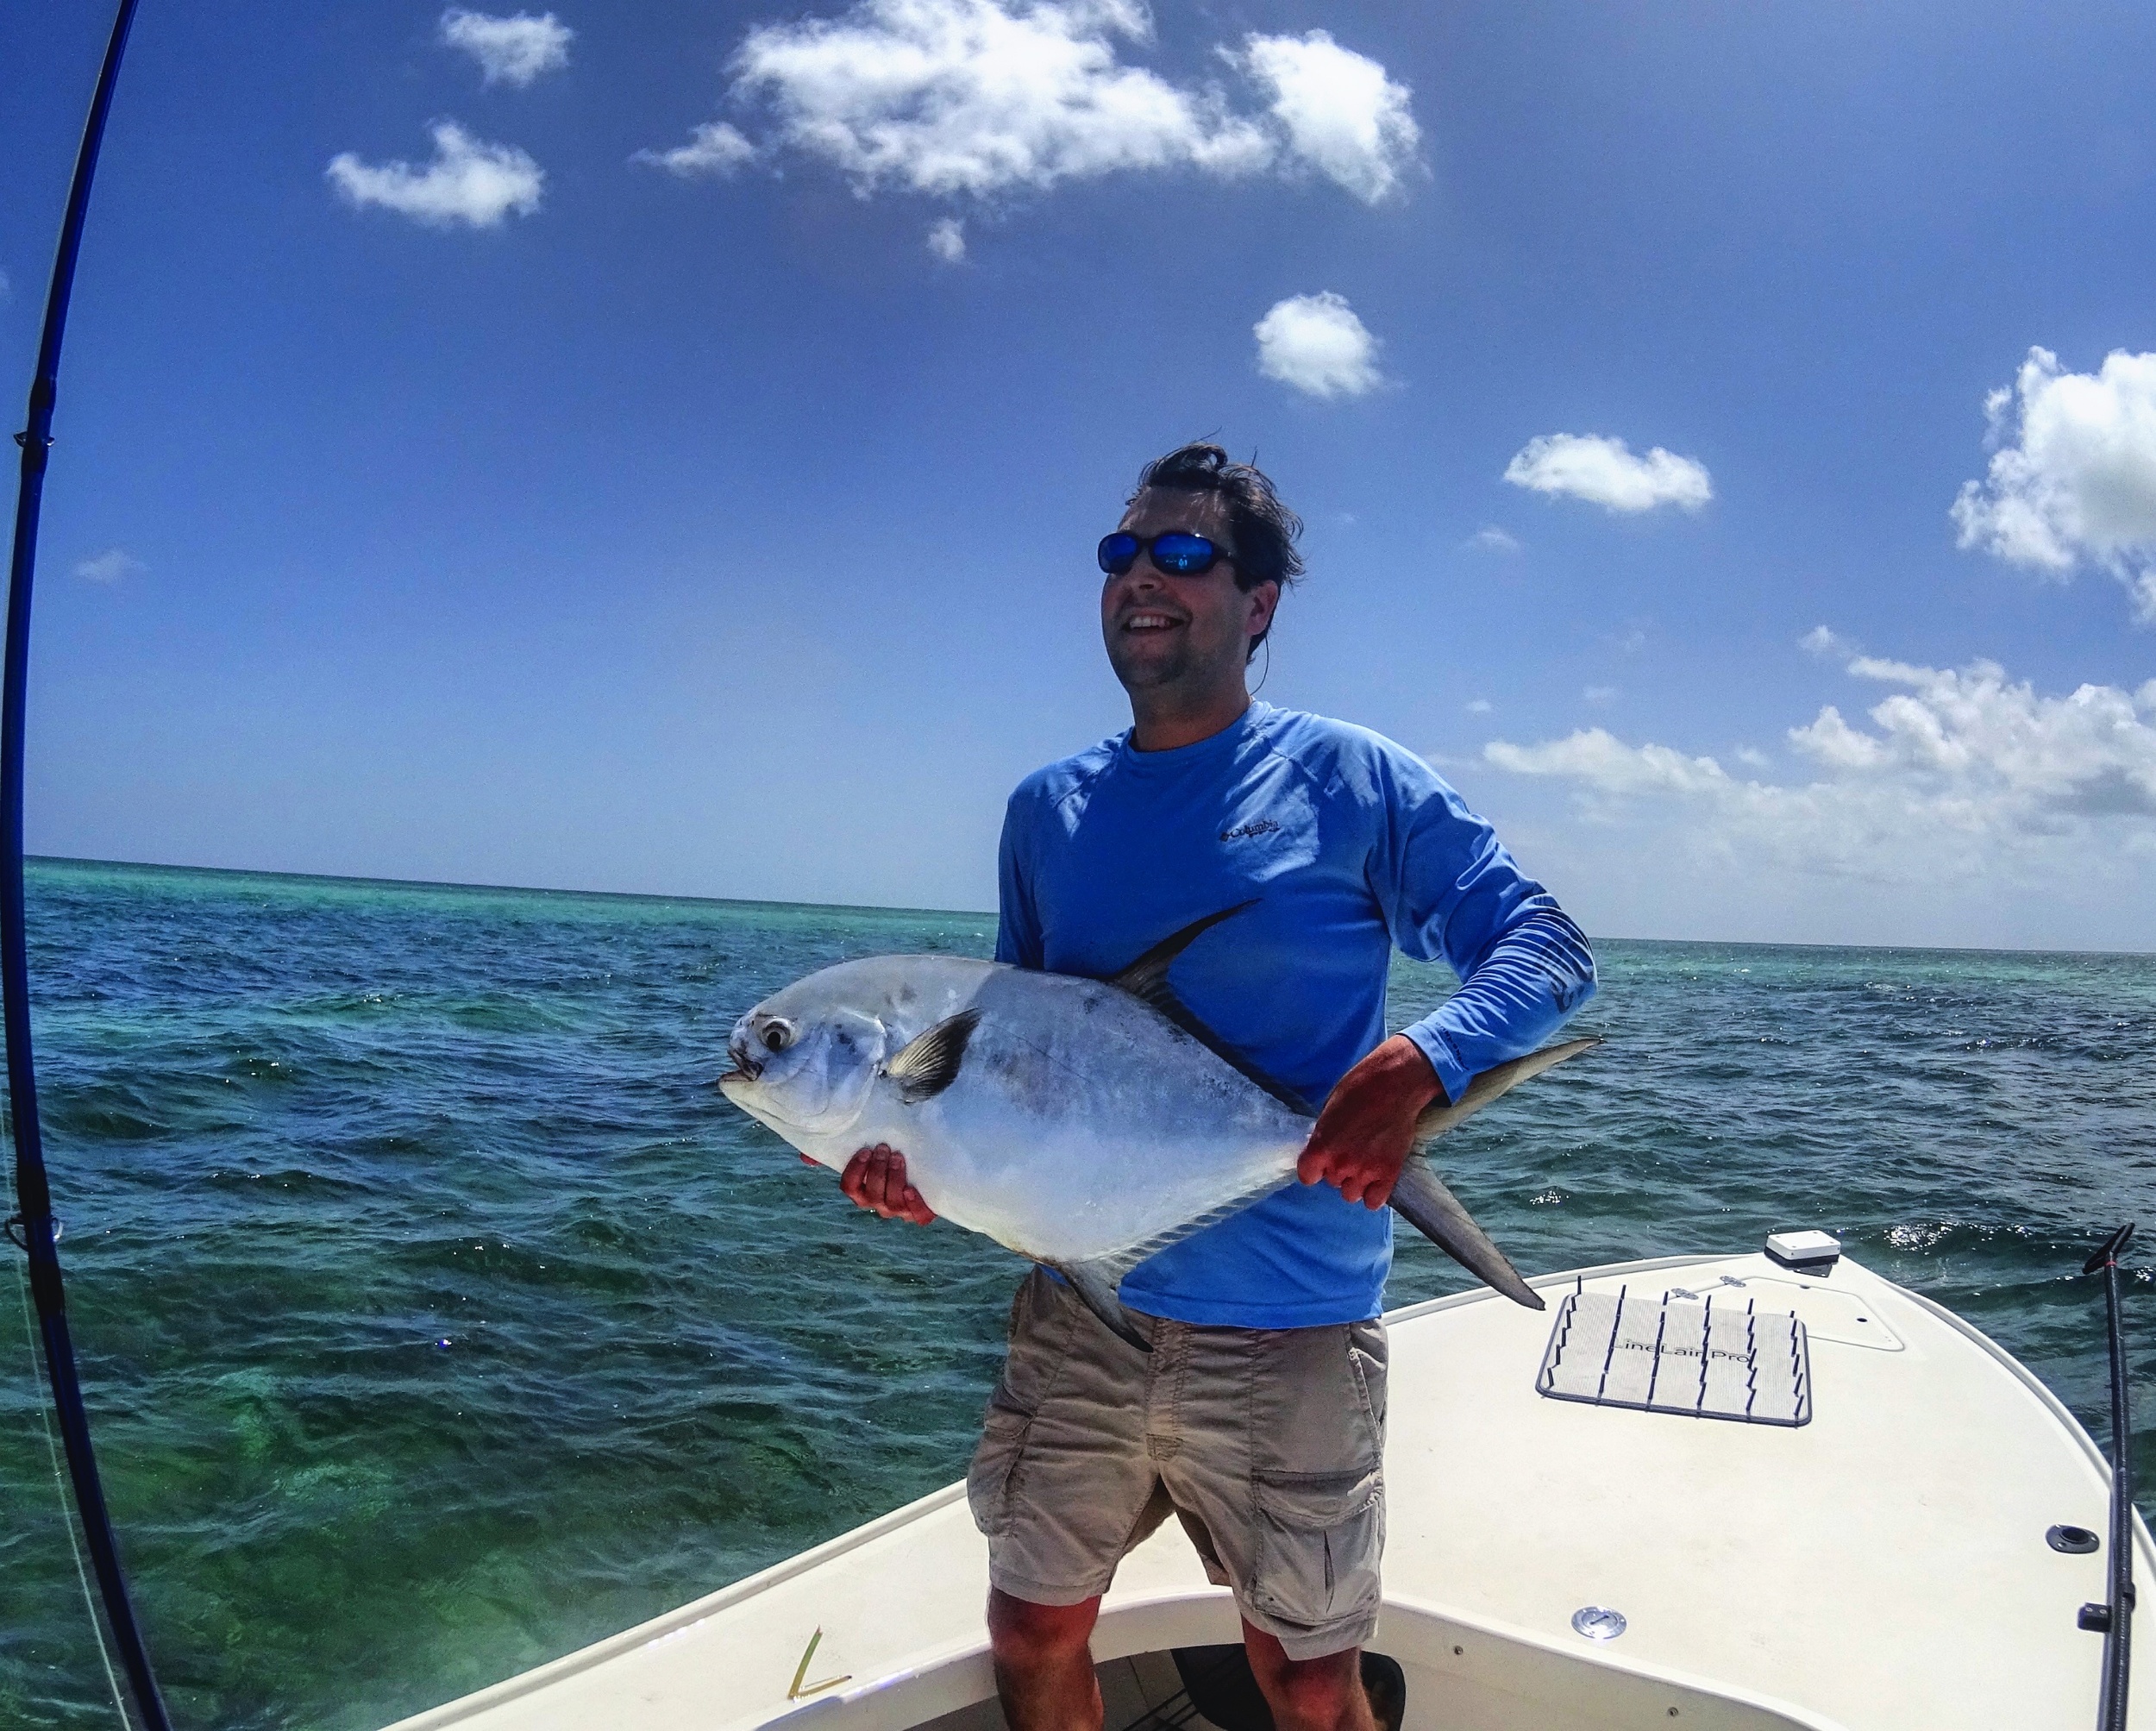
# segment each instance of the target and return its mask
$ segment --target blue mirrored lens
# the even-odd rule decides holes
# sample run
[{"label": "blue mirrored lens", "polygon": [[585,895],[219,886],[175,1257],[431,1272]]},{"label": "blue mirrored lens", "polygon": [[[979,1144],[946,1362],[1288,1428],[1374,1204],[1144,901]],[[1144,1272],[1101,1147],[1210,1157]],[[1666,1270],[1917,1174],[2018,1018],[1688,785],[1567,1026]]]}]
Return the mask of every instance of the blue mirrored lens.
[{"label": "blue mirrored lens", "polygon": [[1186,532],[1168,532],[1154,538],[1150,553],[1154,563],[1161,570],[1175,574],[1194,574],[1208,570],[1217,557],[1215,547],[1206,537]]},{"label": "blue mirrored lens", "polygon": [[1097,560],[1100,568],[1106,574],[1120,575],[1128,572],[1135,562],[1141,545],[1137,536],[1127,532],[1119,531],[1103,537],[1097,548]]}]

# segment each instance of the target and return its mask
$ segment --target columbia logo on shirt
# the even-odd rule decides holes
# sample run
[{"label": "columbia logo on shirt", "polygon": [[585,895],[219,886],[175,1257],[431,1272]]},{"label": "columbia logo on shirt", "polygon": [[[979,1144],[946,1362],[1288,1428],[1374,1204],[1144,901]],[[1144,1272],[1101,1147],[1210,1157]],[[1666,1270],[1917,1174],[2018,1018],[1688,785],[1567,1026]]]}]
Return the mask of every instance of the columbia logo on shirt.
[{"label": "columbia logo on shirt", "polygon": [[1224,843],[1249,838],[1280,831],[1280,823],[1269,818],[1259,818],[1221,832],[1219,839]]}]

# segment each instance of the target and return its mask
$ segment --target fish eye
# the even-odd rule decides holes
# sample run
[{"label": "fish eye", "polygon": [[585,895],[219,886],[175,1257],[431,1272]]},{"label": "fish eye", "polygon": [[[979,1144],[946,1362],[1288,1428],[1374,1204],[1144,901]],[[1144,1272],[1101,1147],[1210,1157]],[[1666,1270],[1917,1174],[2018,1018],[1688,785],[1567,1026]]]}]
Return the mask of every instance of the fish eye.
[{"label": "fish eye", "polygon": [[783,1051],[793,1043],[794,1032],[791,1025],[783,1021],[774,1020],[766,1025],[761,1038],[767,1049],[774,1053]]}]

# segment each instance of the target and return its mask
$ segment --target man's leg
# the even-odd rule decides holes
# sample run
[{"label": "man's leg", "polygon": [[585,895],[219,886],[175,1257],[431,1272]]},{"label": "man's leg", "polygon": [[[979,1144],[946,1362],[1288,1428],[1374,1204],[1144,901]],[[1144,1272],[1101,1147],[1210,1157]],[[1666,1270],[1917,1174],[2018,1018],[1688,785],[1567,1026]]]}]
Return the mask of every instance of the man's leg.
[{"label": "man's leg", "polygon": [[1252,1671],[1272,1711],[1277,1731],[1375,1731],[1375,1723],[1360,1676],[1360,1648],[1351,1648],[1319,1658],[1298,1661],[1289,1658],[1279,1640],[1244,1619],[1244,1640]]},{"label": "man's leg", "polygon": [[1099,1596],[1067,1606],[1043,1606],[990,1588],[987,1617],[998,1692],[1010,1731],[1100,1731],[1103,1709],[1089,1650],[1089,1638],[1101,1602]]}]

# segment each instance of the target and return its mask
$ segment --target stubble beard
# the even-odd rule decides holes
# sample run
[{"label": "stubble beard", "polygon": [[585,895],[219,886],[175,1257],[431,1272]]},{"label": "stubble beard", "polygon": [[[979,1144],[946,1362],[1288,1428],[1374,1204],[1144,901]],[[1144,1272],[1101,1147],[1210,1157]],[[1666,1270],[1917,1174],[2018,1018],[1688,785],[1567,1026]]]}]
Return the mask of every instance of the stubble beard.
[{"label": "stubble beard", "polygon": [[1112,670],[1126,692],[1156,691],[1188,682],[1194,665],[1185,627],[1184,640],[1169,647],[1166,654],[1131,649],[1137,647],[1122,639],[1119,630],[1109,638],[1108,653]]}]

